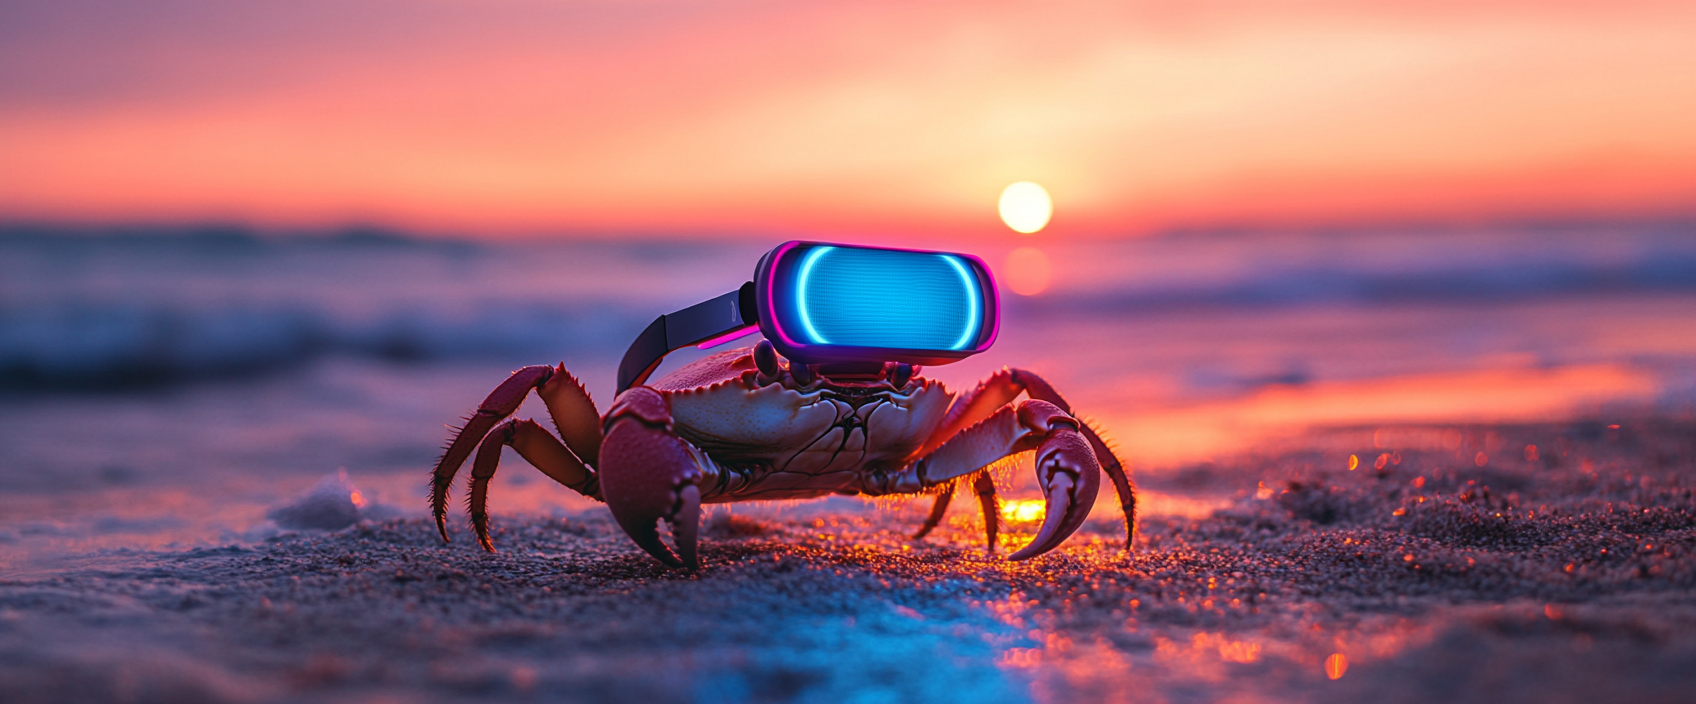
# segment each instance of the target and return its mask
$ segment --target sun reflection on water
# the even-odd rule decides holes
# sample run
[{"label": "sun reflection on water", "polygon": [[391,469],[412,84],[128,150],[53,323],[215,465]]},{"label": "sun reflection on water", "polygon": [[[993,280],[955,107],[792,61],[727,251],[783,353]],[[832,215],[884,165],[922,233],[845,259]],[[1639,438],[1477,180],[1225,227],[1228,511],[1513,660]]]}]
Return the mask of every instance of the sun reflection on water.
[{"label": "sun reflection on water", "polygon": [[1327,676],[1330,680],[1335,680],[1339,679],[1346,673],[1349,664],[1347,659],[1342,653],[1332,653],[1324,662],[1324,669]]}]

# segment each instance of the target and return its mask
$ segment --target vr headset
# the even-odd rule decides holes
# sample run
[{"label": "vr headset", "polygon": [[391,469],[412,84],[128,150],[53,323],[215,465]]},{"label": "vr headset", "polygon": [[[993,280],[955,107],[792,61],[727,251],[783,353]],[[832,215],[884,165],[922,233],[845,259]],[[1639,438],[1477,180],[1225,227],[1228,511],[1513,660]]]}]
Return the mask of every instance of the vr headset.
[{"label": "vr headset", "polygon": [[1000,304],[991,272],[980,258],[964,254],[792,241],[771,250],[760,259],[753,279],[734,291],[658,318],[640,334],[623,357],[618,374],[618,392],[644,382],[668,353],[694,344],[704,349],[759,331],[792,363],[833,365],[840,369],[881,367],[886,362],[935,365],[957,361],[990,348],[998,331]]}]

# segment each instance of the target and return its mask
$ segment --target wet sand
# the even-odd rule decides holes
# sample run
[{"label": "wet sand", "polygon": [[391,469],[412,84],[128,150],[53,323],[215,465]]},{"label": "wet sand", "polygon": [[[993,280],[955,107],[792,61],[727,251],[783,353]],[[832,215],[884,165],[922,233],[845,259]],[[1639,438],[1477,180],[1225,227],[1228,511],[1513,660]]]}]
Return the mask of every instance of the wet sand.
[{"label": "wet sand", "polygon": [[[340,531],[291,533],[256,542],[181,551],[103,551],[0,574],[0,698],[7,702],[580,701],[1065,702],[1360,701],[1696,702],[1696,422],[1686,416],[1636,414],[1579,423],[1502,426],[1409,426],[1315,431],[1262,453],[1140,477],[1145,493],[1222,506],[1211,513],[1148,515],[1130,554],[1120,549],[1123,527],[1105,506],[1057,553],[1017,565],[985,557],[971,503],[959,500],[943,528],[921,543],[906,539],[927,507],[917,503],[872,508],[855,500],[721,511],[709,519],[701,573],[666,571],[636,549],[600,510],[553,517],[495,514],[498,555],[480,554],[464,529],[445,547],[421,520],[367,521]],[[1001,554],[1035,528],[1018,522]]]}]

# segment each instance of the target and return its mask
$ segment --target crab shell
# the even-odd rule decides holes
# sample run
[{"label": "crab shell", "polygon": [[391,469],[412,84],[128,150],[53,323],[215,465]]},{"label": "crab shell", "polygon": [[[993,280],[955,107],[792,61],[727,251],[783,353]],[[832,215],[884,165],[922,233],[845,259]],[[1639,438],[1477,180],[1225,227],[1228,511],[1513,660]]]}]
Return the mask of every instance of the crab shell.
[{"label": "crab shell", "polygon": [[912,461],[941,425],[955,397],[942,383],[915,375],[898,388],[889,380],[835,381],[816,375],[803,385],[784,368],[775,379],[761,374],[747,349],[727,351],[698,360],[650,385],[668,401],[675,433],[710,458],[709,475],[717,468],[743,468],[748,481],[734,482],[726,476],[716,485],[703,484],[703,502],[809,498],[835,493],[858,493],[863,473],[897,471]]}]

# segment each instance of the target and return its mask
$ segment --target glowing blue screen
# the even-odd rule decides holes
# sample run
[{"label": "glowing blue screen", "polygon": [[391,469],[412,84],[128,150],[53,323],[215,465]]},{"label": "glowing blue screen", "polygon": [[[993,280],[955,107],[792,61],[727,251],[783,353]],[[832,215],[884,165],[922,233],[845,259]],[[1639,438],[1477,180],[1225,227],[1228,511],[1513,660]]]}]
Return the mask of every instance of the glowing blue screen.
[{"label": "glowing blue screen", "polygon": [[796,306],[802,330],[811,343],[861,347],[962,350],[974,348],[981,332],[984,315],[981,285],[969,263],[956,255],[820,246],[804,252],[795,271]]}]

